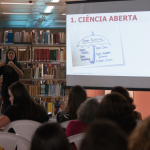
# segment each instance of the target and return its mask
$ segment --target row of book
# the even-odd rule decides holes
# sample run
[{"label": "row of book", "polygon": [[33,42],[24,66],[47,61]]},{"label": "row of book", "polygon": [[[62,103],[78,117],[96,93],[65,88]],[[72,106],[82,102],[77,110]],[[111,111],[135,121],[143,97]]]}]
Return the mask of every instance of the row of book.
[{"label": "row of book", "polygon": [[34,52],[34,61],[37,62],[43,62],[58,61],[62,62],[66,61],[66,49],[60,49],[62,50],[56,49],[52,49],[54,50],[48,49],[35,49]]},{"label": "row of book", "polygon": [[12,30],[8,30],[3,33],[1,31],[0,36],[0,43],[25,43],[42,44],[46,44],[50,45],[51,44],[66,43],[66,34],[63,32],[55,33],[51,33],[50,30],[46,30],[46,31],[41,30],[39,33],[35,30],[30,31],[32,32],[26,32],[24,29],[22,32],[18,32],[12,33]]},{"label": "row of book", "polygon": [[33,68],[23,68],[24,74],[22,77],[19,78],[24,79],[40,79],[42,77],[49,77],[57,79],[60,78],[58,79],[62,79],[66,78],[66,66],[61,66],[58,64],[51,64],[53,65],[47,64],[43,64],[45,65],[41,64],[43,65],[33,66]]},{"label": "row of book", "polygon": [[65,84],[65,82],[59,83],[54,83],[50,84],[52,83],[47,84],[47,81],[46,84],[40,84],[40,86],[36,85],[27,85],[30,95],[35,97],[39,95],[48,96],[66,96],[66,94],[68,94],[64,88]]}]

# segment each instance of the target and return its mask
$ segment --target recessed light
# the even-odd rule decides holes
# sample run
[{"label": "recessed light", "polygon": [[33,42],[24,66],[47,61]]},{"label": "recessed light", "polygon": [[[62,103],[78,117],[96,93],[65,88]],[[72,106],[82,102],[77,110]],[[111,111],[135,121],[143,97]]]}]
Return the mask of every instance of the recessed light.
[{"label": "recessed light", "polygon": [[46,13],[50,13],[52,10],[52,8],[53,10],[55,6],[47,6],[44,12]]},{"label": "recessed light", "polygon": [[0,2],[2,4],[15,4],[28,5],[33,5],[35,3],[20,3],[8,2]]},{"label": "recessed light", "polygon": [[6,12],[2,12],[2,14],[31,14],[29,13],[18,13]]},{"label": "recessed light", "polygon": [[55,3],[59,2],[59,0],[52,0],[49,2]]}]

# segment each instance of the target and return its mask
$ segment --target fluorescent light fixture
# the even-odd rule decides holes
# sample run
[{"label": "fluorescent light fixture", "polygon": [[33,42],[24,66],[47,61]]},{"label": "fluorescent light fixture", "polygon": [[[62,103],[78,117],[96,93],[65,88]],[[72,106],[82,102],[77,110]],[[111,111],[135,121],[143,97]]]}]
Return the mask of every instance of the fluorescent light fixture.
[{"label": "fluorescent light fixture", "polygon": [[49,27],[67,27],[64,25],[65,26],[57,25],[49,25]]},{"label": "fluorescent light fixture", "polygon": [[29,13],[18,13],[6,12],[2,12],[2,14],[31,14]]},{"label": "fluorescent light fixture", "polygon": [[53,20],[56,22],[66,22],[66,20]]},{"label": "fluorescent light fixture", "polygon": [[51,0],[51,2],[55,3],[59,2],[59,0]]},{"label": "fluorescent light fixture", "polygon": [[33,5],[35,3],[31,2],[33,3],[19,3],[15,2],[17,3],[13,2],[0,2],[2,4],[15,4],[28,5]]},{"label": "fluorescent light fixture", "polygon": [[62,13],[62,15],[66,15],[66,13]]},{"label": "fluorescent light fixture", "polygon": [[52,8],[53,10],[55,6],[47,6],[44,12],[46,13],[50,13],[52,10]]}]

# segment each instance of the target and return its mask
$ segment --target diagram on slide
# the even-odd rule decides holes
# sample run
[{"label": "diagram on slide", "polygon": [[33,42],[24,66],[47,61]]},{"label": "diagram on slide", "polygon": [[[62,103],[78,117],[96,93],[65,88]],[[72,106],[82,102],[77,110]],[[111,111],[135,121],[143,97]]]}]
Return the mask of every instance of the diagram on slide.
[{"label": "diagram on slide", "polygon": [[109,47],[105,46],[104,47],[104,43],[106,45],[108,45],[106,44],[111,45],[109,41],[104,37],[99,35],[100,36],[95,36],[94,33],[93,31],[91,36],[88,36],[82,39],[77,46],[77,47],[81,47],[83,48],[85,46],[89,47],[92,46],[93,50],[93,59],[91,60],[90,58],[86,58],[86,54],[89,54],[88,50],[87,52],[86,49],[80,49],[82,55],[80,56],[81,60],[82,61],[89,60],[90,63],[93,64],[95,63],[95,47],[98,43],[100,45],[100,49],[105,49]]},{"label": "diagram on slide", "polygon": [[102,66],[107,66],[120,65],[124,65],[125,63],[123,53],[123,48],[121,38],[121,34],[119,29],[119,25],[110,25],[112,26],[108,26],[94,27],[93,27],[92,31],[91,29],[87,30],[71,31],[70,34],[70,45],[72,61],[72,66],[75,67],[82,67],[87,66],[85,67]]}]

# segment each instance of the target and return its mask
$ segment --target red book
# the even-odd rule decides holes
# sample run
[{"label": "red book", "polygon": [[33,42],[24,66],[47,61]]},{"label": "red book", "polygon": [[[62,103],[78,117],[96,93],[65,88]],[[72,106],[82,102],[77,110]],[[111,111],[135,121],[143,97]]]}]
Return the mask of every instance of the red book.
[{"label": "red book", "polygon": [[41,49],[38,49],[38,60],[40,63],[41,59]]},{"label": "red book", "polygon": [[49,49],[46,49],[46,61],[49,62],[50,60]]},{"label": "red book", "polygon": [[60,34],[56,33],[56,42],[58,45],[59,41],[59,35]]},{"label": "red book", "polygon": [[45,61],[44,60],[44,50],[42,49],[40,49],[41,53],[41,62]]},{"label": "red book", "polygon": [[47,54],[47,50],[45,49],[43,49],[43,53],[44,57],[43,59],[45,63],[47,61],[47,57],[46,54]]},{"label": "red book", "polygon": [[48,74],[49,64],[47,64],[47,76]]}]

